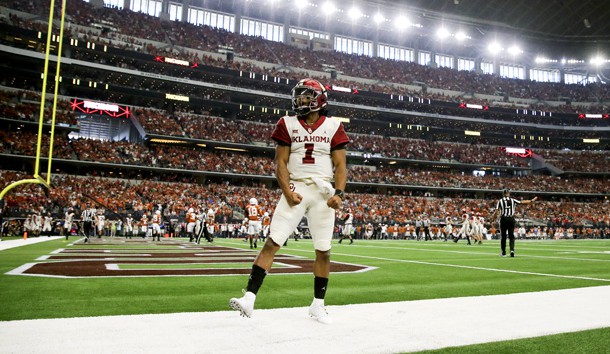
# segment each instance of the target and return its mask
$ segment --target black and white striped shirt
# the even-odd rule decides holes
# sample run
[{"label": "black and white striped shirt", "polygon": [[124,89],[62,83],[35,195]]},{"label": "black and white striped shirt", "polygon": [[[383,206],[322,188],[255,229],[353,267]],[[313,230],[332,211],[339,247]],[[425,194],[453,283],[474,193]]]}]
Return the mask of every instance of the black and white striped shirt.
[{"label": "black and white striped shirt", "polygon": [[500,213],[502,217],[513,217],[515,212],[515,208],[516,204],[520,204],[522,203],[518,200],[508,197],[502,197],[498,202],[496,208]]},{"label": "black and white striped shirt", "polygon": [[95,217],[96,211],[95,209],[87,209],[83,211],[81,217],[83,221],[93,221],[94,217]]}]

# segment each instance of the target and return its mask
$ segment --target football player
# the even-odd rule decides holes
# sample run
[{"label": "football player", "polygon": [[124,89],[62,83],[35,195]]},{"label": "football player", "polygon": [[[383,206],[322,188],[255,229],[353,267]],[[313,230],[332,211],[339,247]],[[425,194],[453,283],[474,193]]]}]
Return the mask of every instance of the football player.
[{"label": "football player", "polygon": [[[257,294],[267,273],[271,268],[276,253],[297,227],[303,216],[307,216],[309,228],[315,251],[314,272],[314,298],[309,308],[309,315],[322,323],[332,323],[324,304],[330,270],[330,251],[335,219],[335,210],[341,206],[347,176],[345,147],[349,140],[340,121],[327,116],[326,108],[328,99],[326,89],[319,81],[312,79],[303,79],[291,90],[292,102],[292,109],[296,112],[296,116],[285,116],[280,118],[271,137],[277,143],[275,159],[276,165],[275,175],[282,193],[271,221],[269,237],[254,262],[246,290],[243,297],[230,299],[230,306],[248,318],[252,315]],[[330,182],[334,178],[334,189]]]},{"label": "football player", "polygon": [[262,238],[264,242],[269,233],[271,218],[268,212],[266,212],[263,214],[262,225]]},{"label": "football player", "polygon": [[192,208],[189,208],[186,214],[186,224],[187,222],[186,230],[189,237],[189,242],[193,242],[196,223],[197,221],[197,216],[194,210],[194,208],[190,207]]},{"label": "football player", "polygon": [[161,229],[160,227],[162,220],[161,210],[156,210],[152,218],[152,238],[153,242],[155,240],[155,236],[157,237],[157,241],[160,241]]},{"label": "football player", "polygon": [[350,240],[350,244],[353,244],[352,230],[353,228],[353,214],[349,208],[346,213],[343,216],[344,226],[342,230],[341,238],[338,242],[339,244],[341,243],[343,239],[347,238]]},{"label": "football player", "polygon": [[132,238],[133,230],[133,224],[134,220],[130,213],[128,213],[126,218],[125,221],[125,226],[124,230],[126,239],[128,236],[130,240]]},{"label": "football player", "polygon": [[262,228],[262,211],[260,207],[256,198],[250,198],[249,203],[246,207],[246,215],[248,219],[248,226],[247,233],[250,244],[250,248],[257,248],[257,242],[259,234]]}]

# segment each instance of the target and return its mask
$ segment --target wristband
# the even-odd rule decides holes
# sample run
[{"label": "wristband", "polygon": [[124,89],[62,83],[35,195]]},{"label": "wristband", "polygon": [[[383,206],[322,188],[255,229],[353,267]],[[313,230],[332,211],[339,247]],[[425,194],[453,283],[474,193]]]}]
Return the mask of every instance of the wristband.
[{"label": "wristband", "polygon": [[344,195],[344,191],[339,189],[335,189],[334,197],[335,196],[339,196],[343,201]]}]

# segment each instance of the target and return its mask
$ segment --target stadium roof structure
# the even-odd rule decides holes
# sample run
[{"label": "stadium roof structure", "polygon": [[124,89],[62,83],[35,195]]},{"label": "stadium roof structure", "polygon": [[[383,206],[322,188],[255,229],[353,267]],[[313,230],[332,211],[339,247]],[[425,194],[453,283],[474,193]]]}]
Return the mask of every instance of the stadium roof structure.
[{"label": "stadium roof structure", "polygon": [[[492,39],[498,33],[508,38],[527,42],[534,47],[552,55],[564,55],[577,54],[587,56],[595,50],[605,52],[610,51],[610,5],[607,0],[410,0],[406,1],[388,0],[331,0],[335,7],[344,9],[343,13],[328,16],[327,0],[299,0],[308,6],[298,9],[294,0],[189,0],[191,5],[204,7],[284,23],[288,20],[289,24],[307,28],[336,31],[338,27],[349,27],[353,34],[365,39],[375,36],[375,28],[383,28],[373,21],[374,14],[378,12],[390,18],[403,13],[412,20],[422,24],[428,30],[424,37],[434,32],[440,24],[456,27],[460,26],[468,29],[473,35],[474,40]],[[358,7],[364,18],[350,26],[347,10],[353,6]],[[395,32],[390,23],[393,19],[388,18],[385,29],[389,32]],[[329,25],[329,18],[334,18],[339,25]]]},{"label": "stadium roof structure", "polygon": [[550,39],[562,41],[610,42],[610,2],[602,0],[513,0],[509,1],[501,0],[423,0],[397,1],[371,0],[371,2],[387,6],[393,6],[406,5],[410,8],[423,10],[421,16],[457,20],[468,20],[480,25],[483,30],[492,28],[512,30],[517,31],[528,37],[539,39]]}]

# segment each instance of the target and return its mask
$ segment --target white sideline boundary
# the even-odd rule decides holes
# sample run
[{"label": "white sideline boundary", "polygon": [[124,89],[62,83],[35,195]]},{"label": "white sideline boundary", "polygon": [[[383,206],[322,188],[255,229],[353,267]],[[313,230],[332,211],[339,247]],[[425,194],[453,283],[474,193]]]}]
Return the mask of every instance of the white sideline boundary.
[{"label": "white sideline boundary", "polygon": [[4,240],[0,242],[0,251],[4,250],[32,244],[65,238],[66,237],[60,236],[41,236],[37,237],[29,237],[26,239],[20,239]]},{"label": "white sideline boundary", "polygon": [[381,353],[408,352],[548,335],[598,328],[610,327],[610,286],[593,287],[501,295],[335,306],[327,306],[334,321],[333,325],[323,325],[307,317],[307,307],[254,311],[252,318],[243,318],[235,311],[97,317],[14,321],[0,322],[0,352],[11,353],[242,353]]}]

